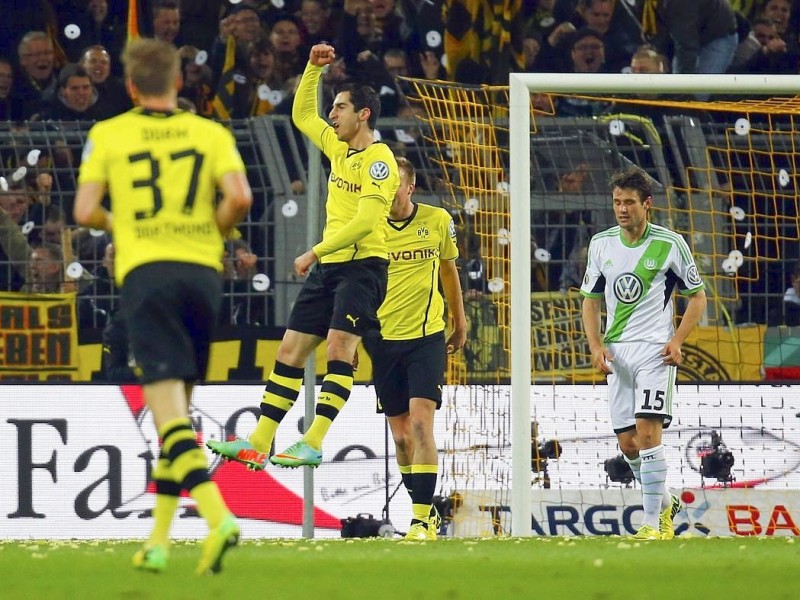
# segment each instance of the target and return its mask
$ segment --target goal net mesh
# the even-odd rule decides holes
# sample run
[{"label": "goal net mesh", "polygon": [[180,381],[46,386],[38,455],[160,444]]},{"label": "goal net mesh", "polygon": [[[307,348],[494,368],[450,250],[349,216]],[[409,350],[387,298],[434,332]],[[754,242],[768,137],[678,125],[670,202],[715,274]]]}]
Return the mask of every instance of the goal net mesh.
[{"label": "goal net mesh", "polygon": [[[531,381],[542,385],[533,387],[531,410],[532,453],[531,486],[549,493],[619,493],[630,485],[609,481],[604,462],[619,454],[608,416],[605,386],[591,368],[589,350],[582,331],[579,288],[591,235],[614,224],[607,182],[611,174],[632,163],[645,169],[655,181],[654,220],[684,235],[707,284],[709,314],[684,345],[685,362],[678,381],[717,382],[756,381],[779,374],[793,360],[791,344],[771,327],[785,323],[784,292],[800,253],[797,182],[797,98],[704,102],[649,98],[551,94],[532,94],[530,143],[531,223]],[[459,237],[469,335],[463,352],[449,358],[448,395],[443,410],[447,428],[440,479],[442,493],[454,502],[453,524],[456,535],[499,535],[510,531],[511,439],[509,293],[510,253],[509,138],[508,87],[473,87],[411,79],[416,102],[444,181],[443,205],[455,216]],[[797,432],[795,403],[786,392],[770,399],[746,397],[747,388],[682,386],[673,433],[664,436],[671,470],[668,486],[677,489],[724,486],[753,481],[780,488],[797,487],[790,475],[800,462],[797,446],[785,441],[787,431]],[[719,433],[736,461],[729,479],[700,477],[700,457],[713,449],[712,432]],[[565,102],[577,107],[603,107],[600,116],[589,118],[557,117],[556,107]],[[694,405],[686,415],[683,400]]]}]

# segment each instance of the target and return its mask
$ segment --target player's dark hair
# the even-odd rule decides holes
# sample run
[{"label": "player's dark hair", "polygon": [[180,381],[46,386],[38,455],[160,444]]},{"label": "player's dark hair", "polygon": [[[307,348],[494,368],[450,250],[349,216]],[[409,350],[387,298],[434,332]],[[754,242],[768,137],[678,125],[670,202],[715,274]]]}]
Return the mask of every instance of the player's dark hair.
[{"label": "player's dark hair", "polygon": [[88,71],[81,65],[77,63],[69,63],[62,68],[58,77],[58,82],[59,88],[63,89],[68,85],[70,78],[75,77],[86,78],[90,78]]},{"label": "player's dark hair", "polygon": [[379,96],[374,89],[369,86],[357,84],[346,84],[337,91],[350,93],[350,98],[356,112],[366,107],[371,111],[367,123],[372,130],[376,128],[377,121],[380,116],[381,105]]},{"label": "player's dark hair", "polygon": [[637,190],[640,202],[644,202],[649,197],[653,196],[652,181],[645,171],[640,168],[635,166],[631,166],[625,170],[614,174],[610,180],[609,185],[612,190],[616,188]]}]

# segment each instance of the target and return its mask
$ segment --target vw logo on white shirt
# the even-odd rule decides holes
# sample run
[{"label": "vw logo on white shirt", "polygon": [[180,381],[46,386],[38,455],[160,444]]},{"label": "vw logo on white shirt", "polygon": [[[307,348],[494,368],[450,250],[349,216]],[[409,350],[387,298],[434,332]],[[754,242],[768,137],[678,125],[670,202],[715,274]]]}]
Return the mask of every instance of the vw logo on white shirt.
[{"label": "vw logo on white shirt", "polygon": [[643,295],[644,285],[640,277],[634,273],[623,273],[615,280],[613,288],[615,296],[619,302],[626,304],[632,304],[637,302]]}]

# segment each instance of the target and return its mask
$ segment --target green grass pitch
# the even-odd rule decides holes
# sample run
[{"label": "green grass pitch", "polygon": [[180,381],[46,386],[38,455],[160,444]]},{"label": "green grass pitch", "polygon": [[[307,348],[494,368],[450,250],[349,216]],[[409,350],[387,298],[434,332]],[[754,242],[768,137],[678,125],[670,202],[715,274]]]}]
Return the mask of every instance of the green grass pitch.
[{"label": "green grass pitch", "polygon": [[798,574],[800,543],[791,538],[680,538],[667,542],[635,542],[621,537],[592,537],[584,538],[512,538],[477,540],[446,539],[425,543],[381,539],[247,540],[226,555],[222,573],[212,577],[197,577],[193,573],[200,547],[193,542],[177,542],[172,546],[168,571],[160,575],[135,571],[129,562],[139,543],[131,541],[0,541],[0,599],[51,600],[84,598],[136,600],[159,599],[292,599],[335,600],[408,598],[413,599],[625,599],[795,599],[800,597]]}]

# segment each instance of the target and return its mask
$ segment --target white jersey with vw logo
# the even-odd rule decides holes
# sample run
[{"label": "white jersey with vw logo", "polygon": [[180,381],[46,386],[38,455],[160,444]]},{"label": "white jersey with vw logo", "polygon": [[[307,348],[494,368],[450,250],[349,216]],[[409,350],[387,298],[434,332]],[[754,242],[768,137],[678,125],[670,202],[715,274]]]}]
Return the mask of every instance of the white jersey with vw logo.
[{"label": "white jersey with vw logo", "polygon": [[640,341],[666,343],[674,333],[672,295],[676,288],[683,295],[692,295],[705,287],[689,248],[682,236],[664,227],[648,223],[643,237],[633,245],[624,240],[620,227],[616,226],[595,235],[590,242],[587,268],[580,291],[583,296],[594,298],[605,297],[607,316],[604,343]]}]

